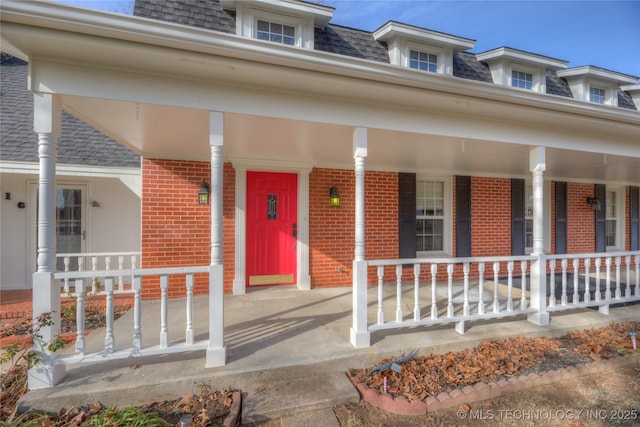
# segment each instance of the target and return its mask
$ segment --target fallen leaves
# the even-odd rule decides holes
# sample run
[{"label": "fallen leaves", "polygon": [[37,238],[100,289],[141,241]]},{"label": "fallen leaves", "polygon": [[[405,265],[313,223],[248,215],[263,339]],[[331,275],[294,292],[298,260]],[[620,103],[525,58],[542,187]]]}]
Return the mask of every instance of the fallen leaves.
[{"label": "fallen leaves", "polygon": [[[492,340],[486,341],[472,349],[416,357],[409,361],[402,363],[402,372],[387,371],[372,373],[370,369],[350,370],[350,375],[383,393],[386,376],[388,394],[403,396],[411,400],[423,400],[430,396],[435,396],[441,392],[448,392],[456,388],[475,384],[481,381],[490,381],[514,376],[526,369],[537,368],[544,371],[545,361],[552,367],[562,362],[571,365],[582,361],[606,359],[617,356],[620,351],[632,351],[629,330],[640,331],[640,322],[622,322],[602,328],[574,331],[558,339],[543,337],[531,338],[517,337],[501,340]],[[381,360],[380,364],[389,363],[393,358]]]}]

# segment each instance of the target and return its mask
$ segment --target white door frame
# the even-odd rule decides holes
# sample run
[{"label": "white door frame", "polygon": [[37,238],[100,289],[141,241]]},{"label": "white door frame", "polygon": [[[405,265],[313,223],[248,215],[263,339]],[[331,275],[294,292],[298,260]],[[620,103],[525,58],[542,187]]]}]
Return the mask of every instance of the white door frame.
[{"label": "white door frame", "polygon": [[[27,206],[29,222],[27,227],[28,249],[28,258],[26,275],[27,279],[28,289],[32,289],[32,275],[37,269],[37,203],[38,181],[31,179],[28,183],[28,196],[29,202]],[[82,194],[81,199],[81,214],[82,228],[83,232],[88,233],[89,226],[90,222],[88,216],[89,211],[87,208],[87,197],[89,190],[89,184],[85,182],[76,182],[62,181],[56,183],[56,190],[63,189],[81,190]],[[89,239],[85,237],[81,241],[81,252],[87,252],[89,249]],[[56,239],[57,237],[57,228],[56,230]]]}]

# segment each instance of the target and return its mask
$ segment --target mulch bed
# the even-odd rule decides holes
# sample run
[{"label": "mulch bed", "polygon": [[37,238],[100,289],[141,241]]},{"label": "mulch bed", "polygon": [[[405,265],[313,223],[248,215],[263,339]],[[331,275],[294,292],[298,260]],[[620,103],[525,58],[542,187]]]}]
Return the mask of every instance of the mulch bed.
[{"label": "mulch bed", "polygon": [[[621,322],[601,328],[573,331],[560,338],[553,339],[545,337],[531,338],[516,337],[503,340],[494,340],[486,341],[474,348],[455,352],[417,356],[411,360],[401,363],[401,371],[397,372],[392,369],[384,369],[371,374],[373,367],[368,369],[350,369],[348,374],[354,384],[361,383],[381,394],[388,394],[392,397],[404,397],[410,401],[417,400],[423,401],[432,396],[453,391],[482,382],[495,382],[533,373],[542,373],[570,366],[617,357],[634,351],[629,331],[640,331],[640,322]],[[379,364],[391,363],[395,359],[384,359]]]}]

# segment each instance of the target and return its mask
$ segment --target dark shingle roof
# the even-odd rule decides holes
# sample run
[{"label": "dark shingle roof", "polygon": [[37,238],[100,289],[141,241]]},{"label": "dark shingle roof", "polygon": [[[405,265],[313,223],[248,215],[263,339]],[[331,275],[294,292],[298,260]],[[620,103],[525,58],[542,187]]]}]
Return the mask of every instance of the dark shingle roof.
[{"label": "dark shingle roof", "polygon": [[315,50],[323,51],[348,56],[371,60],[385,63],[389,63],[388,49],[386,43],[382,43],[375,40],[370,32],[329,24],[324,29],[316,29],[314,42]]},{"label": "dark shingle roof", "polygon": [[[11,161],[38,162],[38,138],[33,129],[33,97],[27,86],[27,63],[14,57],[8,55],[0,57],[0,161]],[[62,134],[58,141],[57,163],[64,164],[128,167],[140,167],[139,156],[78,119],[63,111],[62,116]]]},{"label": "dark shingle roof", "polygon": [[235,16],[223,10],[218,0],[146,0],[135,2],[133,15],[148,18],[221,32],[235,34]]},{"label": "dark shingle roof", "polygon": [[[227,33],[235,33],[235,16],[223,10],[218,0],[136,0],[134,11],[133,15],[194,26]],[[316,50],[328,52],[380,62],[389,63],[388,48],[386,44],[375,40],[371,32],[329,24],[324,29],[315,29],[315,39],[314,44]],[[478,61],[474,54],[467,52],[462,52],[454,55],[453,62],[453,75],[460,78],[493,83],[492,78],[487,65]],[[566,80],[558,77],[555,71],[546,72],[546,86],[548,94],[572,98],[572,94]],[[628,93],[620,93],[619,98],[619,107],[637,110]]]}]

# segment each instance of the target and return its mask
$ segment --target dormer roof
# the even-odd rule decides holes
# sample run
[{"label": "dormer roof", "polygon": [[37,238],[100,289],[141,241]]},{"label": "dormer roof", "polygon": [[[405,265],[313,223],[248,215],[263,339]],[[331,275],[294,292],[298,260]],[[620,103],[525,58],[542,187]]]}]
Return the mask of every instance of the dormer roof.
[{"label": "dormer roof", "polygon": [[629,75],[613,71],[598,67],[588,65],[586,66],[575,67],[559,71],[558,72],[559,77],[568,79],[585,77],[598,79],[599,80],[604,80],[621,85],[638,84],[639,77]]},{"label": "dormer roof", "polygon": [[558,59],[542,55],[532,53],[504,46],[494,49],[476,54],[477,59],[480,61],[489,63],[506,60],[532,66],[538,67],[542,66],[548,70],[559,70],[567,68],[568,61]]},{"label": "dormer roof", "polygon": [[378,41],[388,41],[398,37],[404,38],[408,40],[440,47],[448,47],[452,48],[454,52],[459,52],[469,50],[473,48],[475,44],[475,40],[452,35],[397,22],[395,21],[389,21],[373,32],[374,39]]},{"label": "dormer roof", "polygon": [[[253,0],[251,5],[260,7],[273,12],[282,13],[299,17],[313,17],[315,28],[324,28],[332,18],[335,8],[297,0]],[[220,0],[222,9],[236,11],[238,0]]]}]

